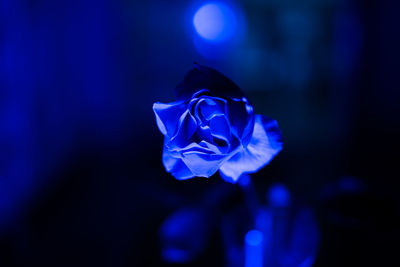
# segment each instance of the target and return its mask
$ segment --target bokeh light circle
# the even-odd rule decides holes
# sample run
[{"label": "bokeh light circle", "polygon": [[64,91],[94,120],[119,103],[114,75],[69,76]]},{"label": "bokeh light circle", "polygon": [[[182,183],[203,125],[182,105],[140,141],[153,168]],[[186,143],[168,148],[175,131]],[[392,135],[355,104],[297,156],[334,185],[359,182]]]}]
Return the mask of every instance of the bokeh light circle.
[{"label": "bokeh light circle", "polygon": [[231,38],[234,34],[237,29],[237,17],[231,7],[223,3],[217,2],[211,2],[203,5],[198,9],[194,15],[193,20],[193,25],[198,35],[202,38],[208,41],[224,41]]},{"label": "bokeh light circle", "polygon": [[249,245],[253,246],[257,246],[262,243],[263,237],[263,233],[257,230],[251,230],[246,234],[245,239],[246,243]]}]

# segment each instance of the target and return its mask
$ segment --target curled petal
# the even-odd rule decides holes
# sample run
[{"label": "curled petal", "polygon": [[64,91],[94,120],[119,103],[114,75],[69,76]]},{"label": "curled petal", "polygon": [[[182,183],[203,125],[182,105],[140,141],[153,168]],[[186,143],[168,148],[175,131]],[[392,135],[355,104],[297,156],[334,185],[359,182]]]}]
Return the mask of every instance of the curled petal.
[{"label": "curled petal", "polygon": [[182,157],[182,153],[192,152],[209,153],[213,153],[213,152],[207,144],[207,142],[203,141],[200,144],[196,143],[192,143],[183,148],[174,148],[169,150],[171,154],[172,154],[177,157],[179,156]]},{"label": "curled petal", "polygon": [[207,97],[200,103],[199,104],[199,109],[202,116],[205,120],[210,120],[213,116],[218,115],[226,114],[226,103],[227,101],[223,99],[211,97]]},{"label": "curled petal", "polygon": [[157,102],[153,104],[153,110],[155,114],[157,124],[159,129],[163,135],[173,136],[177,129],[179,119],[186,109],[186,104],[182,101],[176,101],[178,102],[166,103],[167,104]]},{"label": "curled petal", "polygon": [[204,95],[211,95],[210,91],[207,89],[202,89],[197,91],[192,95],[192,99],[196,99]]},{"label": "curled petal", "polygon": [[282,148],[281,134],[276,121],[261,115],[256,115],[253,133],[250,141],[246,148],[244,148],[238,152],[222,165],[220,169],[221,176],[227,181],[232,182],[236,182],[243,173],[252,173],[257,171],[266,165],[272,160],[274,156],[278,154]]},{"label": "curled petal", "polygon": [[182,160],[190,170],[195,176],[204,177],[209,177],[213,175],[219,168],[221,164],[226,157],[226,154],[213,154],[198,152],[185,152],[181,154],[183,155]]},{"label": "curled petal", "polygon": [[253,108],[249,104],[245,98],[240,99],[232,99],[228,103],[228,109],[229,113],[228,115],[230,123],[232,127],[232,133],[238,137],[242,142],[245,146],[249,142],[252,135],[254,124],[254,119]]},{"label": "curled petal", "polygon": [[175,147],[179,147],[181,148],[188,145],[193,135],[196,131],[197,127],[197,123],[195,119],[190,113],[190,112],[186,110],[181,116],[178,123],[178,128],[175,134],[170,140],[168,146],[172,148]]},{"label": "curled petal", "polygon": [[194,107],[198,101],[199,101],[202,96],[206,96],[210,95],[210,94],[209,90],[205,89],[202,89],[193,94],[189,101],[188,105],[188,109],[190,110],[194,109]]},{"label": "curled petal", "polygon": [[195,142],[199,143],[204,140],[212,144],[213,138],[210,127],[207,125],[200,125],[198,131],[196,131],[194,141],[197,141]]},{"label": "curled petal", "polygon": [[229,141],[231,137],[231,133],[230,126],[229,122],[227,120],[225,115],[215,115],[210,121],[209,123],[212,135],[215,139],[221,140],[223,144],[216,143],[220,146],[225,146],[229,144]]},{"label": "curled petal", "polygon": [[171,173],[176,179],[180,180],[184,180],[195,177],[195,176],[185,164],[182,160],[181,158],[174,157],[171,153],[170,154],[168,150],[164,145],[164,148],[162,158],[163,163],[165,168],[167,172]]},{"label": "curled petal", "polygon": [[187,73],[184,78],[184,81],[176,87],[176,91],[177,99],[190,99],[192,95],[201,89],[207,88],[212,95],[224,97],[237,97],[241,98],[243,94],[238,86],[232,81],[221,73],[214,69],[195,63],[194,68]]},{"label": "curled petal", "polygon": [[203,140],[204,141],[201,141],[199,145],[207,148],[213,153],[215,154],[219,154],[223,153],[219,147],[215,146],[215,145]]}]

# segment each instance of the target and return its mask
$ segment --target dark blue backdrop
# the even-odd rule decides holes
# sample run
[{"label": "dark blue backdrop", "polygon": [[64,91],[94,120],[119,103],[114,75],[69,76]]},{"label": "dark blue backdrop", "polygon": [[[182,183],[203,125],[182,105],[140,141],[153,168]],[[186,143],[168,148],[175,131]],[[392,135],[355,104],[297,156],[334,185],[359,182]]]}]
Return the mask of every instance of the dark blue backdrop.
[{"label": "dark blue backdrop", "polygon": [[[0,266],[164,266],[159,229],[169,214],[184,207],[217,205],[206,222],[214,222],[229,210],[242,206],[243,196],[237,186],[224,183],[217,175],[208,180],[201,179],[179,182],[165,172],[161,162],[162,136],[157,130],[151,107],[154,101],[168,102],[174,99],[173,90],[195,61],[216,68],[238,83],[253,103],[257,113],[268,114],[279,122],[285,141],[284,150],[271,164],[253,176],[257,194],[262,198],[275,181],[286,185],[297,203],[309,207],[315,212],[321,235],[315,266],[395,266],[398,261],[395,248],[399,241],[398,149],[399,117],[399,51],[398,2],[388,0],[364,1],[281,1],[275,0],[217,1],[218,11],[200,9],[208,1],[94,1],[0,0]],[[221,266],[227,261],[221,236],[223,227],[211,227],[210,239],[199,254],[188,262],[187,266]]]}]

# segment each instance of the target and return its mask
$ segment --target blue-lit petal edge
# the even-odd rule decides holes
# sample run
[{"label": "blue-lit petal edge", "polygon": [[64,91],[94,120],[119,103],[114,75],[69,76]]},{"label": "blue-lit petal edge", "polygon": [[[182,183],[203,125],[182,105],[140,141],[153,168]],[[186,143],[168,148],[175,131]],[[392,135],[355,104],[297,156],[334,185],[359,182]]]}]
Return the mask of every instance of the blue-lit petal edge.
[{"label": "blue-lit petal edge", "polygon": [[240,150],[220,167],[220,173],[222,178],[228,182],[235,183],[243,173],[255,173],[266,165],[281,151],[282,147],[281,134],[277,122],[274,120],[265,116],[259,115],[255,115],[255,122],[252,137],[247,147]]},{"label": "blue-lit petal edge", "polygon": [[162,159],[163,164],[167,172],[171,173],[176,179],[180,180],[184,180],[189,179],[195,177],[195,176],[192,172],[186,165],[181,158],[177,158],[170,154],[164,144]]},{"label": "blue-lit petal edge", "polygon": [[177,124],[181,115],[183,114],[186,109],[186,105],[184,101],[178,101],[174,102],[168,103],[163,103],[157,102],[153,104],[153,110],[155,114],[156,118],[157,125],[162,134],[165,135],[172,136],[175,132],[177,128]]}]

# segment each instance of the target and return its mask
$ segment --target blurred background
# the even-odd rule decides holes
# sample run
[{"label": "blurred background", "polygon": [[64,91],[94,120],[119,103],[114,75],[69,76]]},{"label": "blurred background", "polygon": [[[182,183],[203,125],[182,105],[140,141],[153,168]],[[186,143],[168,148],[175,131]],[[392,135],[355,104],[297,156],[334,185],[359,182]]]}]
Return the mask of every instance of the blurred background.
[{"label": "blurred background", "polygon": [[[400,236],[399,156],[400,108],[399,94],[400,31],[398,18],[399,2],[386,0],[257,0],[175,1],[0,0],[0,266],[245,266],[259,266],[248,261],[251,257],[245,247],[259,242],[257,232],[250,232],[244,215],[251,213],[241,186],[225,183],[217,174],[210,178],[177,181],[164,170],[161,160],[163,138],[156,125],[151,105],[156,101],[169,102],[174,100],[174,89],[196,62],[219,70],[238,84],[252,102],[257,113],[271,116],[277,120],[283,133],[284,149],[268,166],[252,176],[252,189],[266,212],[263,220],[272,216],[285,230],[283,236],[270,231],[275,248],[287,256],[263,266],[400,266],[398,255]],[[290,262],[297,257],[303,260]]]}]

